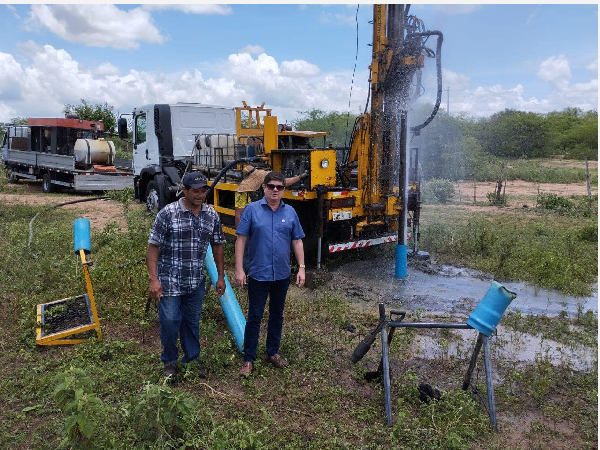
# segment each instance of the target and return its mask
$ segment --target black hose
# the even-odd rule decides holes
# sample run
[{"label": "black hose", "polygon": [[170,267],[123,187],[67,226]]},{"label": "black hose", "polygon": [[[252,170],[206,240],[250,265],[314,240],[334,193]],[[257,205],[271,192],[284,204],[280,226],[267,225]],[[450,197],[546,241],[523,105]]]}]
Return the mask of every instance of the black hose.
[{"label": "black hose", "polygon": [[245,157],[247,158],[242,158],[234,160],[228,163],[219,173],[214,179],[206,194],[206,199],[208,199],[214,188],[219,181],[222,176],[233,166],[240,163],[245,162],[251,162],[262,161],[262,157]]},{"label": "black hose", "polygon": [[442,83],[441,60],[441,50],[443,39],[443,34],[439,31],[427,31],[427,32],[407,34],[407,39],[414,37],[422,37],[435,35],[439,38],[437,39],[436,56],[437,84],[437,97],[435,106],[431,114],[426,121],[416,127],[411,127],[411,131],[417,133],[431,122],[437,113],[441,104],[442,92]]},{"label": "black hose", "polygon": [[[112,197],[104,196],[102,197],[98,197],[82,199],[70,201],[50,206],[46,207],[45,210],[46,211],[66,205],[78,203],[99,200],[109,199]],[[33,224],[34,222],[40,214],[39,211],[31,220],[29,224],[29,231],[28,248],[30,248],[33,237]]]}]

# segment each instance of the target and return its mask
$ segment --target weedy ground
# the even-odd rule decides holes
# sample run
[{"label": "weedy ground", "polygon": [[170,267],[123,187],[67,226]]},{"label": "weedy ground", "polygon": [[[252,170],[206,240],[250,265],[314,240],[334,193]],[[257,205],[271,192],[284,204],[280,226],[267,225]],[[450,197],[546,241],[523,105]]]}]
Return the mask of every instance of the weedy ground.
[{"label": "weedy ground", "polygon": [[[434,358],[422,358],[416,350],[420,339],[432,330],[406,330],[396,333],[391,349],[393,427],[385,425],[382,383],[365,381],[364,374],[377,368],[382,354],[379,339],[361,361],[354,365],[348,360],[355,347],[377,323],[376,312],[356,307],[341,294],[333,294],[320,285],[311,290],[292,287],[288,299],[281,352],[291,361],[291,367],[280,371],[259,359],[253,376],[243,381],[236,376],[242,361],[212,288],[207,293],[201,327],[202,360],[209,371],[208,379],[199,379],[195,368],[181,366],[176,383],[168,386],[161,377],[159,330],[155,306],[146,313],[147,275],[144,260],[152,218],[122,195],[114,203],[125,207],[126,230],[113,221],[92,232],[91,275],[103,333],[100,341],[92,336],[76,346],[35,346],[36,305],[84,293],[85,285],[79,257],[73,253],[72,221],[81,215],[76,209],[45,209],[38,206],[4,205],[0,210],[0,361],[3,373],[0,391],[1,448],[19,449],[95,448],[104,449],[348,449],[594,449],[598,440],[597,317],[584,311],[575,318],[509,315],[503,319],[503,326],[515,332],[561,343],[567,349],[589,348],[593,356],[589,368],[576,368],[567,357],[557,365],[541,347],[530,362],[516,363],[510,357],[493,359],[498,432],[493,431],[487,414],[485,380],[481,357],[472,377],[476,392],[460,390],[475,340],[446,330],[431,334],[443,350]],[[544,222],[560,229],[562,220],[541,211],[519,225],[530,237],[559,230],[545,231]],[[421,402],[417,386],[425,382],[443,391],[440,401]],[[247,296],[244,290],[234,288],[243,311],[247,309]],[[440,208],[429,223],[445,222],[445,210]],[[493,349],[507,345],[500,333],[492,338]],[[463,219],[466,230],[475,230],[477,217]],[[225,246],[229,272],[233,258],[232,244]],[[487,245],[483,235],[475,253]],[[565,221],[565,227],[583,225]],[[454,242],[464,236],[456,231]],[[258,355],[265,352],[261,342]]]}]

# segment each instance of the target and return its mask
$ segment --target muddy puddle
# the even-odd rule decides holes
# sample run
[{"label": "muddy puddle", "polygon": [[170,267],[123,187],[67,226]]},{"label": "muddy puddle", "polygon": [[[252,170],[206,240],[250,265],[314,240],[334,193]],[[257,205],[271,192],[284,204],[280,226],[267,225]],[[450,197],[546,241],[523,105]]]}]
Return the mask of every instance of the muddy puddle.
[{"label": "muddy puddle", "polygon": [[[547,361],[556,366],[567,366],[580,371],[590,370],[595,367],[598,350],[581,345],[566,346],[558,342],[521,332],[509,330],[499,325],[496,333],[490,339],[490,349],[493,360],[509,360],[515,364],[539,361]],[[411,352],[416,357],[431,360],[445,359],[455,357],[462,359],[470,359],[478,333],[474,330],[453,330],[448,334],[442,337],[438,330],[430,330],[430,333],[418,335],[411,346]],[[398,337],[402,336],[398,332]]]},{"label": "muddy puddle", "polygon": [[[488,275],[474,270],[443,265],[437,265],[427,261],[410,260],[405,280],[395,279],[395,261],[389,258],[379,259],[355,261],[334,269],[328,285],[343,292],[351,300],[369,306],[376,307],[378,302],[383,302],[391,307],[411,311],[422,310],[433,313],[448,313],[454,316],[468,316],[483,297],[491,285],[492,277]],[[518,295],[510,304],[507,311],[519,310],[526,314],[556,316],[565,310],[571,318],[579,312],[590,310],[598,316],[598,292],[596,283],[593,295],[589,297],[568,297],[557,292],[535,288],[525,283],[497,280],[509,290],[514,292]]]},{"label": "muddy puddle", "polygon": [[[378,316],[378,302],[384,302],[387,310],[398,309],[428,318],[414,321],[449,322],[464,323],[488,290],[494,278],[483,273],[470,269],[434,264],[428,261],[409,260],[406,280],[395,279],[395,261],[388,257],[368,260],[358,260],[336,268],[331,273],[331,279],[327,281],[327,287],[338,291],[349,300],[373,311],[374,325]],[[516,362],[529,363],[546,359],[556,366],[566,364],[576,370],[589,370],[597,365],[597,348],[578,346],[572,347],[531,334],[509,330],[500,324],[490,341],[492,357]],[[571,317],[589,310],[598,316],[598,303],[597,284],[592,296],[583,298],[566,296],[554,291],[538,289],[524,283],[496,280],[518,295],[508,307],[507,312],[516,311],[531,315],[545,315],[555,317],[564,311]],[[413,356],[431,360],[453,357],[469,358],[477,336],[476,330],[452,330],[450,339],[440,334],[440,330],[430,329],[428,333],[420,333],[411,346]]]}]

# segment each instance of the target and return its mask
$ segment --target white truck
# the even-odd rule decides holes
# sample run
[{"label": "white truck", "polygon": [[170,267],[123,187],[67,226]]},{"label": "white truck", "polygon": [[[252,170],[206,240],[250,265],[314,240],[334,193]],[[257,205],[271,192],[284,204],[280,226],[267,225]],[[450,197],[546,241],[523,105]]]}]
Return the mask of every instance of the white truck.
[{"label": "white truck", "polygon": [[201,105],[196,103],[178,103],[174,104],[152,104],[136,107],[131,114],[124,114],[118,121],[119,136],[123,139],[128,138],[128,120],[125,116],[132,116],[133,170],[135,178],[135,198],[146,203],[149,210],[156,211],[177,198],[183,174],[193,170],[214,171],[216,167],[222,167],[225,162],[236,158],[235,134],[236,130],[236,115],[234,108]]},{"label": "white truck", "polygon": [[16,183],[20,178],[37,180],[41,179],[43,191],[47,193],[53,192],[57,186],[68,188],[78,191],[97,191],[120,190],[134,187],[134,180],[131,163],[126,160],[118,161],[115,157],[115,148],[113,142],[104,139],[103,123],[83,120],[72,117],[66,118],[29,118],[26,125],[9,125],[3,139],[1,150],[2,163],[5,165],[7,178],[10,183]]}]

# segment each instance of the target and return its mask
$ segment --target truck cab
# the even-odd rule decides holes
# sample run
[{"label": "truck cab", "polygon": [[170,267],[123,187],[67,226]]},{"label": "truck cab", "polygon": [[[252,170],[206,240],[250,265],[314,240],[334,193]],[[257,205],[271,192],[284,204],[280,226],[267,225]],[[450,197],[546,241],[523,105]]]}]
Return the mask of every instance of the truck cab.
[{"label": "truck cab", "polygon": [[[157,210],[175,199],[183,173],[192,166],[207,166],[219,156],[223,159],[233,156],[234,137],[236,128],[234,108],[201,105],[196,103],[178,103],[174,104],[150,104],[135,108],[132,114],[133,166],[135,178],[135,197],[146,202],[149,210]],[[127,120],[123,117],[118,121],[119,135],[123,138],[127,137]],[[221,155],[214,155],[214,148],[221,149]]]}]

